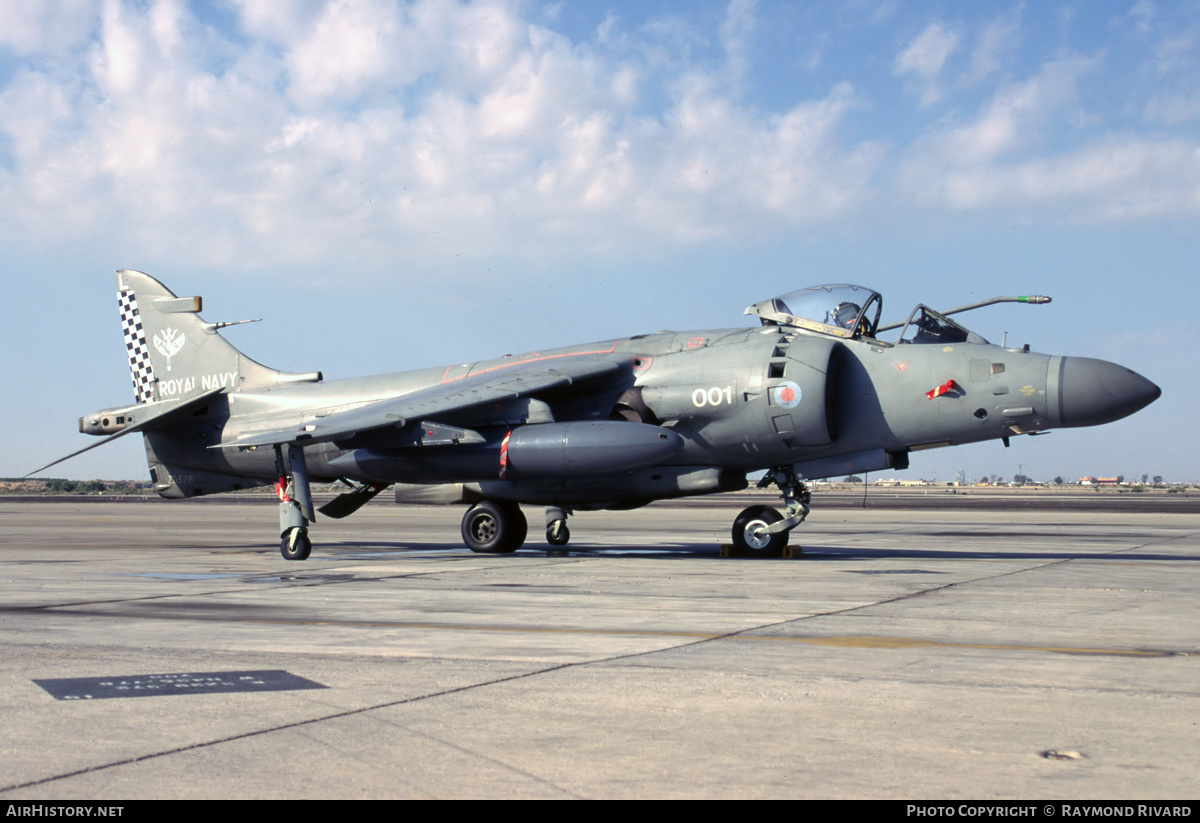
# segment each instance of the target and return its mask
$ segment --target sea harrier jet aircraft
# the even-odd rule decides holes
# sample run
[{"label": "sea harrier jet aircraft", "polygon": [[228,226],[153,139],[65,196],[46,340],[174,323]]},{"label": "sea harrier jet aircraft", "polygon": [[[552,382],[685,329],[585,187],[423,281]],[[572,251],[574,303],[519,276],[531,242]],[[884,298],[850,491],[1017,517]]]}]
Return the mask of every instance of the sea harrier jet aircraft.
[{"label": "sea harrier jet aircraft", "polygon": [[280,498],[280,552],[291,561],[310,555],[309,527],[316,519],[309,483],[343,481],[351,489],[319,509],[326,517],[346,517],[392,484],[399,502],[465,503],[461,537],[473,552],[511,553],[525,542],[528,524],[519,504],[545,506],[547,542],[558,547],[568,542],[567,516],[575,510],[632,509],[658,500],[746,488],[748,474],[766,470],[759,487],[777,486],[785,509],[749,506],[732,521],[733,549],[744,556],[777,557],[809,510],[809,480],[907,466],[912,451],[1074,427],[1104,424],[1134,413],[1159,397],[1160,388],[1129,369],[1099,359],[1034,353],[992,344],[948,316],[998,302],[1047,303],[1048,297],[1001,297],[940,312],[920,304],[903,321],[880,326],[882,296],[859,285],[829,285],[795,291],[748,307],[759,327],[656,333],[418,371],[326,381],[320,372],[284,373],[259,364],[232,347],[218,331],[229,323],[203,322],[200,297],[179,297],[144,272],[116,272],[120,317],[137,402],[81,417],[80,431],[107,438],[89,449],[133,432],[142,433],[153,486],[165,498],[184,498],[274,483]]}]

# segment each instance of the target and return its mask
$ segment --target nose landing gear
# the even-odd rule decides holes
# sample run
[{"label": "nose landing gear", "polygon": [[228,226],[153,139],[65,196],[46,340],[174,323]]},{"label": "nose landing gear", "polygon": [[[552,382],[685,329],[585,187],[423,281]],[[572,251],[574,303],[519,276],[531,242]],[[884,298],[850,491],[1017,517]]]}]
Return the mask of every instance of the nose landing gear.
[{"label": "nose landing gear", "polygon": [[742,511],[734,521],[731,535],[735,554],[745,557],[772,558],[781,556],[788,542],[790,531],[803,522],[810,510],[811,493],[790,466],[770,470],[759,482],[757,488],[765,488],[773,483],[778,486],[783,496],[787,512],[786,517],[770,506],[751,506]]}]

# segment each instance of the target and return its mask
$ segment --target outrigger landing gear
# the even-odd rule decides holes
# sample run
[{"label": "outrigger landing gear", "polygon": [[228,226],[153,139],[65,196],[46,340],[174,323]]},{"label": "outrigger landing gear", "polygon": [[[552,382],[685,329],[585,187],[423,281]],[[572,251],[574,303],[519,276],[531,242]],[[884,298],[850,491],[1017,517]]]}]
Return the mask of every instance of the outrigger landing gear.
[{"label": "outrigger landing gear", "polygon": [[305,560],[311,555],[312,546],[307,527],[309,522],[316,522],[302,447],[288,445],[287,472],[284,463],[281,445],[275,445],[277,483],[276,490],[280,500],[280,551],[284,560]]},{"label": "outrigger landing gear", "polygon": [[560,507],[547,506],[546,511],[546,540],[552,546],[558,547],[565,546],[569,541],[571,534],[566,522],[569,511]]},{"label": "outrigger landing gear", "polygon": [[735,553],[741,556],[760,558],[772,558],[780,556],[788,542],[790,531],[803,522],[810,510],[811,494],[790,466],[770,470],[757,484],[758,488],[765,488],[773,483],[778,486],[783,496],[787,512],[786,517],[770,506],[752,506],[742,511],[734,521],[731,535]]},{"label": "outrigger landing gear", "polygon": [[465,513],[461,526],[461,535],[468,548],[477,553],[497,554],[514,552],[523,544],[527,535],[528,523],[517,503],[484,501],[473,506]]}]

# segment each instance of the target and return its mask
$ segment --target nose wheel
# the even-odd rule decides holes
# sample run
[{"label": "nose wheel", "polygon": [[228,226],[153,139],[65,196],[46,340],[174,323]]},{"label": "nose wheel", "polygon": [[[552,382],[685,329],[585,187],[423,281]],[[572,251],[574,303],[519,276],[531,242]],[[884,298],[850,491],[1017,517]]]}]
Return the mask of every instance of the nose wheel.
[{"label": "nose wheel", "polygon": [[752,506],[743,510],[734,521],[731,536],[735,551],[739,556],[758,558],[774,558],[780,556],[789,539],[789,532],[769,533],[768,528],[784,519],[776,509],[766,506]]},{"label": "nose wheel", "polygon": [[773,558],[781,556],[788,543],[790,531],[803,522],[810,510],[811,494],[792,468],[786,466],[770,470],[757,485],[761,489],[775,483],[782,494],[787,511],[786,517],[770,506],[752,506],[742,511],[734,521],[731,535],[735,554],[746,557],[761,558]]}]

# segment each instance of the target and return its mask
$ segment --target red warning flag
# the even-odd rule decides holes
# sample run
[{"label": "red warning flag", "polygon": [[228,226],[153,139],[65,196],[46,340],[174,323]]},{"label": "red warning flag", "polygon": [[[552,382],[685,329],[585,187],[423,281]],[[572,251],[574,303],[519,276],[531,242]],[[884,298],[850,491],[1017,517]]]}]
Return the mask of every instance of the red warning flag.
[{"label": "red warning flag", "polygon": [[949,379],[943,384],[927,392],[926,397],[931,400],[948,392],[958,387],[954,379]]},{"label": "red warning flag", "polygon": [[510,429],[505,435],[501,442],[500,451],[500,462],[499,477],[503,479],[506,475],[508,458],[508,446],[512,431]]}]

